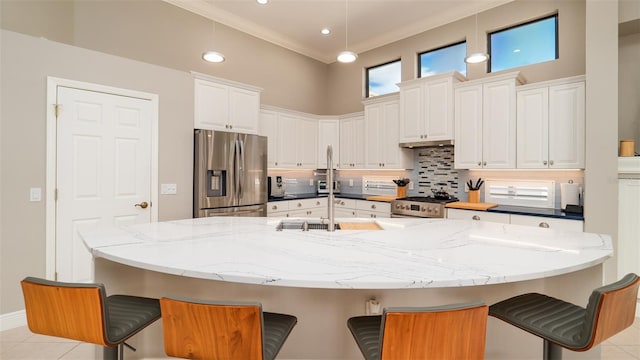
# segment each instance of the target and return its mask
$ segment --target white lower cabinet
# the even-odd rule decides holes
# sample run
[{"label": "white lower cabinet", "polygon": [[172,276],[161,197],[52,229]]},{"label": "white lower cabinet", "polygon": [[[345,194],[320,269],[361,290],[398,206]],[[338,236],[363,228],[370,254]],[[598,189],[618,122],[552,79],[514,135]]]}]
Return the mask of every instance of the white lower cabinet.
[{"label": "white lower cabinet", "polygon": [[390,218],[391,212],[391,203],[373,201],[357,200],[356,203],[356,216],[360,218]]},{"label": "white lower cabinet", "polygon": [[508,224],[510,223],[509,214],[498,213],[494,213],[482,211],[467,210],[455,209],[447,209],[447,218],[452,219],[473,220],[494,222]]},{"label": "white lower cabinet", "polygon": [[287,201],[276,201],[274,202],[269,202],[267,208],[267,216],[270,217],[288,217],[289,215],[289,202]]},{"label": "white lower cabinet", "polygon": [[512,224],[556,229],[576,231],[583,231],[583,221],[579,220],[563,219],[537,216],[521,215],[470,210],[454,209],[447,209],[447,219],[456,219],[486,221],[507,224]]},{"label": "white lower cabinet", "polygon": [[269,202],[267,214],[268,217],[303,217],[314,218],[327,217],[327,198],[313,198],[307,199],[281,201]]},{"label": "white lower cabinet", "polygon": [[[267,216],[270,217],[291,217],[314,218],[327,218],[328,214],[328,198],[323,197],[321,198],[315,198],[295,200],[269,202]],[[351,218],[355,217],[372,218],[390,218],[391,212],[391,204],[384,202],[349,199],[336,198],[334,206],[334,210],[335,218]]]}]

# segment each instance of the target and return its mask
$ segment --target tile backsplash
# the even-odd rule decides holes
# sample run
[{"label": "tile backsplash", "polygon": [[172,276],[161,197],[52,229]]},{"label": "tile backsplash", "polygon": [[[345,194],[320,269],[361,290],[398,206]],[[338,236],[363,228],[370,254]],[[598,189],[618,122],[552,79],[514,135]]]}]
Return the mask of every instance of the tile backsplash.
[{"label": "tile backsplash", "polygon": [[415,150],[417,157],[418,195],[423,196],[433,195],[431,189],[440,190],[438,189],[443,188],[452,195],[457,195],[459,186],[459,181],[458,170],[454,169],[454,146],[440,146],[438,147],[420,148]]}]

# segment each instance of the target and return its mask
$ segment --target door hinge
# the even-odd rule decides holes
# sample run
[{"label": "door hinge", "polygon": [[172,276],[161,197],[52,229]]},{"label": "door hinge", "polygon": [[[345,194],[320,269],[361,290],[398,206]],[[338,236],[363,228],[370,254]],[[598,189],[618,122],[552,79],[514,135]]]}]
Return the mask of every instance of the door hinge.
[{"label": "door hinge", "polygon": [[54,274],[54,281],[58,281],[58,274],[56,271]]},{"label": "door hinge", "polygon": [[61,105],[58,104],[54,104],[55,115],[56,119],[58,118],[61,110]]}]

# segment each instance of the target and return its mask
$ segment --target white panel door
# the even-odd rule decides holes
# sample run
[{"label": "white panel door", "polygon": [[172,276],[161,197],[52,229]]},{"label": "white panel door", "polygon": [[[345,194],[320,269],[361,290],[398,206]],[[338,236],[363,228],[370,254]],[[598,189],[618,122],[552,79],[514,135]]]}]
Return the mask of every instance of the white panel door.
[{"label": "white panel door", "polygon": [[57,170],[56,185],[58,192],[56,207],[56,267],[57,279],[63,281],[84,282],[93,280],[92,257],[78,236],[78,230],[90,229],[105,225],[125,225],[150,222],[151,176],[151,127],[152,101],[58,86],[57,91],[57,101],[60,110],[57,120]]},{"label": "white panel door", "polygon": [[195,128],[230,131],[228,122],[229,116],[229,107],[228,103],[229,95],[229,91],[228,87],[217,83],[197,79],[195,80],[194,103],[194,114],[195,120],[194,124]]},{"label": "white panel door", "polygon": [[339,138],[340,124],[338,119],[325,119],[319,121],[317,125],[318,127],[318,139],[317,162],[317,167],[322,169],[327,167],[327,149],[328,145],[332,145],[333,153],[333,169],[339,168],[340,156],[341,151]]},{"label": "white panel door", "polygon": [[423,128],[424,118],[423,110],[424,104],[422,98],[422,87],[419,83],[413,86],[402,87],[400,91],[400,142],[405,142],[418,141],[422,140],[425,133]]},{"label": "white panel door", "polygon": [[517,92],[517,168],[524,168],[533,169],[542,168],[548,168],[549,150],[549,126],[548,87],[521,91]]},{"label": "white panel door", "polygon": [[455,122],[455,144],[454,161],[456,169],[473,169],[482,167],[482,129],[483,125],[482,110],[482,105],[483,90],[482,85],[459,87],[455,91],[455,110],[454,114]]},{"label": "white panel door", "polygon": [[369,105],[365,107],[365,167],[372,169],[382,167],[381,155],[380,154],[382,145],[377,142],[380,140],[379,131],[383,131],[381,128],[383,124],[382,121],[383,109],[381,104],[377,104],[373,105]]},{"label": "white panel door", "polygon": [[516,106],[515,83],[513,80],[505,80],[488,83],[483,86],[482,124],[483,148],[482,154],[483,160],[482,164],[483,168],[515,169],[516,165]]},{"label": "white panel door", "polygon": [[279,141],[278,115],[276,112],[267,110],[261,110],[260,115],[259,134],[267,137],[268,161],[268,167],[272,168],[279,166],[278,161],[278,139]]},{"label": "white panel door", "polygon": [[453,137],[453,102],[452,79],[446,78],[425,84],[425,91],[424,111],[426,120],[424,132],[426,136],[425,140],[433,141],[442,140],[451,140]]},{"label": "white panel door", "polygon": [[584,168],[585,138],[585,82],[575,83],[549,87],[549,168]]},{"label": "white panel door", "polygon": [[229,91],[229,114],[230,130],[234,132],[257,134],[258,128],[258,123],[260,104],[260,94],[256,92],[242,89],[230,88]]}]

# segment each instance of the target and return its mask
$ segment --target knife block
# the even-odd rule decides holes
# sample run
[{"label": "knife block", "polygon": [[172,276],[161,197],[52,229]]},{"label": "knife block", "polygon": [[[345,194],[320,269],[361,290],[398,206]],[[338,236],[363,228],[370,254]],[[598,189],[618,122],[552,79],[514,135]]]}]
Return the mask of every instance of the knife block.
[{"label": "knife block", "polygon": [[406,186],[398,186],[397,189],[397,198],[403,198],[407,197],[407,195]]},{"label": "knife block", "polygon": [[469,190],[468,193],[468,202],[473,203],[479,203],[480,201],[480,191],[478,190]]}]

